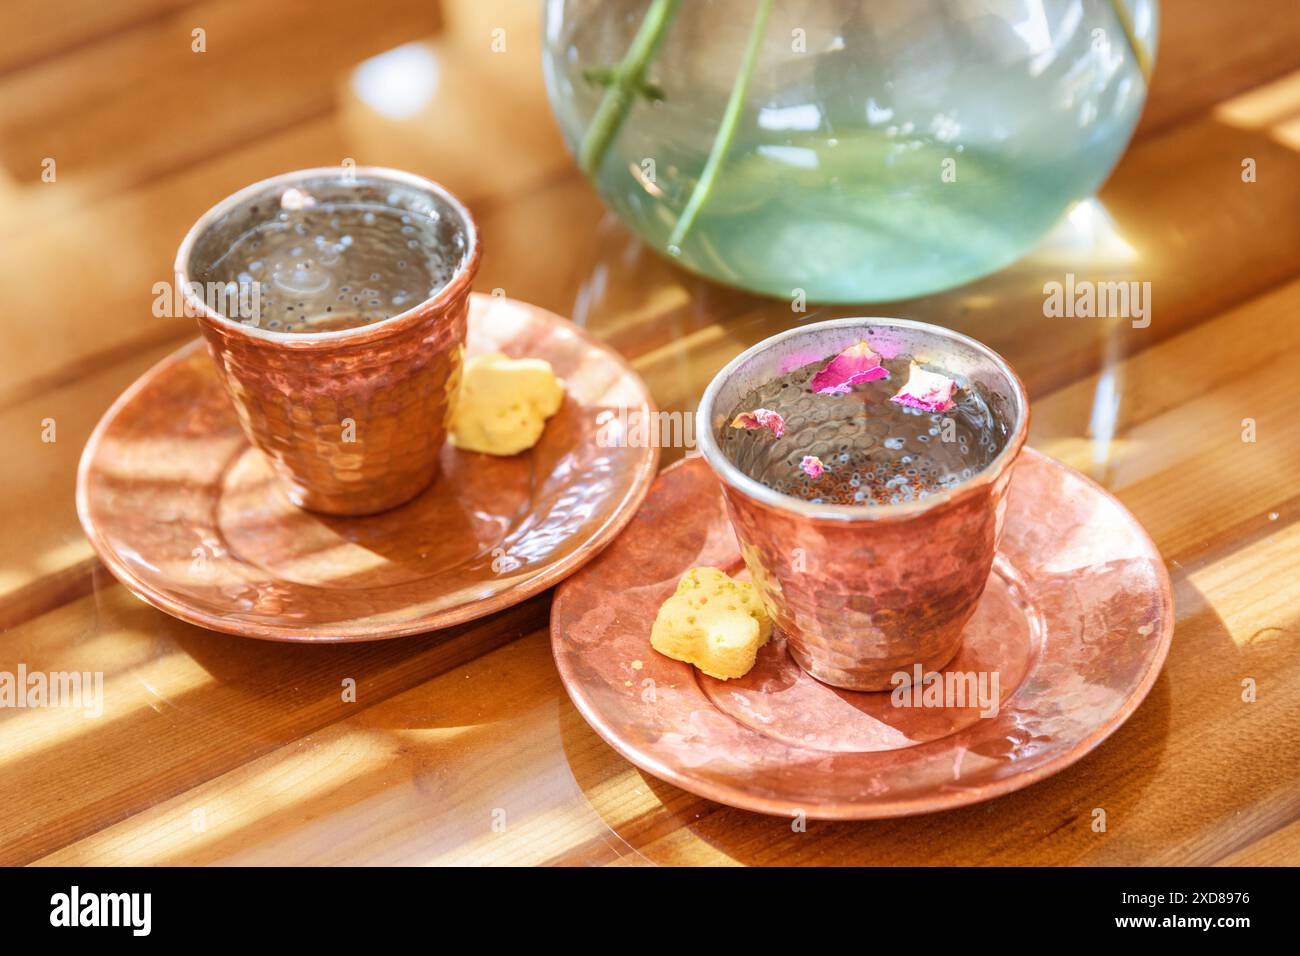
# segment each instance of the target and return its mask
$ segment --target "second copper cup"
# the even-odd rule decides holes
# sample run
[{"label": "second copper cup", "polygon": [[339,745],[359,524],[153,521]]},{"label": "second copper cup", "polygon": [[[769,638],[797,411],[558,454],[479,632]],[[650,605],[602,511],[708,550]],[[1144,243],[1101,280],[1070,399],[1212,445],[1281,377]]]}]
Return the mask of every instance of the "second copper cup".
[{"label": "second copper cup", "polygon": [[[363,515],[386,510],[411,499],[434,480],[458,385],[466,337],[469,289],[481,257],[476,227],[466,208],[443,188],[421,177],[384,168],[336,168],[306,169],[253,184],[219,203],[197,221],[179,248],[174,272],[188,309],[193,311],[249,441],[267,456],[291,500],[304,508],[339,515]],[[229,318],[208,306],[198,281],[233,238],[265,217],[267,208],[279,208],[287,194],[352,202],[401,203],[439,221],[456,266],[450,281],[429,298],[396,315],[353,328],[309,333],[278,331]]]},{"label": "second copper cup", "polygon": [[[1028,425],[1028,401],[1019,379],[1001,357],[973,339],[940,327],[898,319],[862,318],[818,323],[777,335],[749,349],[724,368],[707,388],[699,409],[699,444],[704,456],[721,480],[728,511],[751,576],[795,660],[809,673],[828,684],[854,690],[884,690],[896,685],[896,674],[938,670],[950,662],[960,647],[962,630],[975,610],[989,576],[1002,526],[1011,468],[1023,445]],[[742,472],[721,450],[720,437],[739,401],[753,389],[799,366],[830,357],[864,338],[881,354],[910,356],[955,378],[963,387],[978,388],[1007,429],[1002,448],[990,465],[952,489],[921,500],[876,507],[817,504],[780,493]],[[801,428],[797,416],[788,416],[788,430]],[[809,444],[823,438],[807,427]]]}]

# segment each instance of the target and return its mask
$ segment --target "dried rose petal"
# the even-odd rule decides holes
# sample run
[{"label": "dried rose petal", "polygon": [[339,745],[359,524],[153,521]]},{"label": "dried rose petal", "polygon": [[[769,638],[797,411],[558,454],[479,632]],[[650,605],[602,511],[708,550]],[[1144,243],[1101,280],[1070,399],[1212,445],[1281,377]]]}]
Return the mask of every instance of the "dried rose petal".
[{"label": "dried rose petal", "polygon": [[801,470],[809,476],[815,479],[821,477],[825,470],[825,468],[819,457],[810,455],[803,458],[800,465]]},{"label": "dried rose petal", "polygon": [[891,400],[898,404],[931,412],[944,412],[954,407],[953,396],[957,387],[954,381],[941,374],[929,371],[912,362],[908,381]]},{"label": "dried rose petal", "polygon": [[811,379],[811,387],[817,394],[848,394],[852,385],[878,380],[889,373],[880,365],[880,357],[873,352],[865,340],[861,340],[835,356]]},{"label": "dried rose petal", "polygon": [[771,431],[775,438],[781,438],[785,429],[785,423],[783,418],[779,413],[766,409],[760,408],[752,411],[740,413],[731,423],[731,427],[751,429],[766,427]]}]

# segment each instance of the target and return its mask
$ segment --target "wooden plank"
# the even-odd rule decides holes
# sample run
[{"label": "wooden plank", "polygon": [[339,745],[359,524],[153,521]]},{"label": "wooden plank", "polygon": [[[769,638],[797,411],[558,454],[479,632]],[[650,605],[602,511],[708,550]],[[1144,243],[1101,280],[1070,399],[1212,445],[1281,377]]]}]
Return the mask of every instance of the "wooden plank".
[{"label": "wooden plank", "polygon": [[[1126,501],[1167,553],[1190,555],[1223,540],[1242,540],[1255,529],[1265,530],[1298,517],[1294,475],[1300,470],[1300,443],[1291,424],[1300,412],[1300,397],[1290,385],[1300,356],[1300,330],[1293,318],[1300,306],[1300,281],[1253,301],[1117,366],[1061,390],[1034,405],[1030,443],[1124,494]],[[1241,472],[1251,475],[1249,481],[1236,480]]]},{"label": "wooden plank", "polygon": [[51,391],[0,412],[0,442],[25,464],[5,481],[5,494],[0,497],[0,550],[7,558],[0,570],[0,629],[6,629],[87,594],[98,562],[80,528],[75,511],[75,476],[82,449],[104,409],[133,379],[172,349],[158,346],[65,388]]},{"label": "wooden plank", "polygon": [[380,17],[371,7],[343,0],[283,0],[272,5],[246,0],[210,0],[157,18],[0,79],[0,163],[19,184],[41,185],[42,160],[53,157],[62,181],[100,180],[104,185],[138,182],[191,163],[231,144],[328,114],[334,105],[333,87],[339,74],[369,56],[438,30],[437,5],[420,0],[388,0]]},{"label": "wooden plank", "polygon": [[1150,97],[1137,133],[1141,136],[1167,129],[1251,88],[1300,69],[1300,23],[1293,0],[1255,0],[1246,8],[1217,0],[1178,0],[1162,4],[1157,59]]},{"label": "wooden plank", "polygon": [[[626,852],[583,799],[583,791],[563,759],[565,738],[586,728],[571,709],[561,715],[548,699],[554,676],[543,631],[517,643],[517,654],[491,654],[393,699],[381,711],[373,708],[238,768],[46,858],[42,863],[149,861],[256,865],[289,860],[312,863],[443,864],[543,863],[578,843],[593,842],[592,862],[607,862]],[[196,810],[205,827],[195,832]]]},{"label": "wooden plank", "polygon": [[1216,866],[1295,866],[1300,859],[1300,821],[1292,823],[1217,861]]},{"label": "wooden plank", "polygon": [[[241,639],[199,629],[167,617],[103,580],[96,594],[7,632],[0,654],[0,669],[14,674],[21,662],[31,670],[103,672],[103,714],[92,718],[72,709],[0,711],[0,799],[8,809],[0,821],[0,865],[23,864],[192,788],[282,746],[301,752],[300,737],[445,672],[545,624],[546,600],[538,597],[483,621],[425,636],[367,644],[298,646]],[[356,704],[343,699],[346,679],[356,681]]]},{"label": "wooden plank", "polygon": [[106,37],[156,21],[192,4],[196,0],[118,0],[109,4],[98,0],[8,0],[0,10],[0,75],[27,68],[42,60],[67,54],[81,47],[102,41]]}]

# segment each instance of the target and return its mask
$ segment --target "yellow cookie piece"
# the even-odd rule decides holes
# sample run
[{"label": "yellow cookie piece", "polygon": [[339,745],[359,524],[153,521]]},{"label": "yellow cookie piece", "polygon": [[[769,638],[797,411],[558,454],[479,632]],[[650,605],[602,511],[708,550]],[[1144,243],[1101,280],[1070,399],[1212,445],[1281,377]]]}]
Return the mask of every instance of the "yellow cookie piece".
[{"label": "yellow cookie piece", "polygon": [[504,456],[512,455],[532,447],[541,437],[547,419],[560,408],[564,397],[563,382],[557,378],[548,362],[537,358],[511,359],[499,353],[471,357],[465,364],[458,398],[450,429],[449,440],[457,447],[472,451]]},{"label": "yellow cookie piece", "polygon": [[771,623],[750,582],[737,582],[717,568],[701,567],[689,570],[680,580],[675,593],[660,608],[652,628],[651,646],[665,656],[692,664],[710,676],[725,680],[742,676],[753,667],[758,649],[771,637]]}]

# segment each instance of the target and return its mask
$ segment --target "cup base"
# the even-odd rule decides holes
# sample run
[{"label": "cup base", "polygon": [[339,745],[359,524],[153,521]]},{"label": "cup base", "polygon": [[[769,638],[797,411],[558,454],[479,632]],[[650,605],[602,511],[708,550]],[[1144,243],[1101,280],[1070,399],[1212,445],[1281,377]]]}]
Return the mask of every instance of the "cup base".
[{"label": "cup base", "polygon": [[389,487],[360,494],[353,492],[331,493],[307,489],[280,476],[278,481],[287,498],[298,507],[311,512],[338,517],[364,517],[388,511],[408,503],[429,488],[439,477],[440,469],[436,469],[426,477],[403,482]]},{"label": "cup base", "polygon": [[[904,663],[894,661],[884,666],[871,666],[849,669],[836,668],[815,662],[806,656],[788,636],[781,632],[786,639],[786,645],[791,657],[803,671],[820,682],[839,689],[863,692],[888,692],[911,683],[915,668],[919,665],[924,675],[941,670],[953,661],[961,649],[963,642],[959,639],[947,653],[940,656]],[[900,673],[908,679],[900,682],[896,679]]]}]

